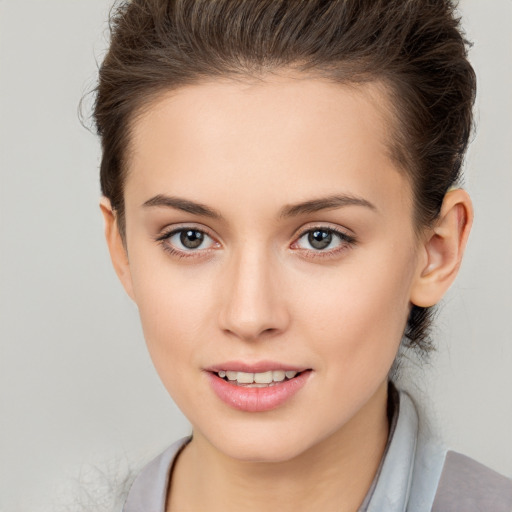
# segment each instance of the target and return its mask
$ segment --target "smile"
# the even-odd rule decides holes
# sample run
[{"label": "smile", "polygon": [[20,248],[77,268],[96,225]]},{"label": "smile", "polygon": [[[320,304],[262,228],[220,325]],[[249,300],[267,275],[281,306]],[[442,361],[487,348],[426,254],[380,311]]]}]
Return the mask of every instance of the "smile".
[{"label": "smile", "polygon": [[222,379],[235,385],[254,388],[270,387],[287,380],[291,380],[297,376],[300,372],[289,370],[270,370],[265,372],[253,373],[221,370],[216,374]]}]

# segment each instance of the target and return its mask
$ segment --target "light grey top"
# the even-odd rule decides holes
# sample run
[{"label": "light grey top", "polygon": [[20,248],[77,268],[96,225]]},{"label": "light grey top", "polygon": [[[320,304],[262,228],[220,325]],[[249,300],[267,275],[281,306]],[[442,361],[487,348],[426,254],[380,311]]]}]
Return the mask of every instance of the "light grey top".
[{"label": "light grey top", "polygon": [[[466,457],[447,450],[420,428],[417,411],[411,398],[403,391],[396,392],[391,385],[390,398],[394,404],[388,444],[377,474],[358,512],[452,512],[461,511],[512,512],[512,482],[508,479]],[[190,436],[177,441],[144,467],[133,483],[122,512],[165,512],[167,490],[173,463],[181,449],[191,440]]]},{"label": "light grey top", "polygon": [[475,511],[512,512],[512,480],[461,454],[449,450],[446,458],[440,481],[433,506],[432,512],[457,512],[462,511],[471,512]]}]

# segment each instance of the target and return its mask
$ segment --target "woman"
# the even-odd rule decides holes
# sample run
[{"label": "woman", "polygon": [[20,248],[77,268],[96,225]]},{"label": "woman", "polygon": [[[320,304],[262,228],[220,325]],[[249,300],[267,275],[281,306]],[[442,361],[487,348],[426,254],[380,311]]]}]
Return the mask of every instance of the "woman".
[{"label": "woman", "polygon": [[415,407],[407,394],[396,390],[390,377],[401,344],[428,353],[430,309],[441,299],[457,274],[472,223],[472,205],[467,193],[456,187],[471,127],[475,79],[450,1],[274,1],[138,0],[122,4],[113,16],[112,43],[100,71],[95,117],[103,148],[101,176],[106,237],[117,274],[139,311],[150,355],[164,385],[193,426],[193,436],[177,442],[144,469],[134,483],[125,506],[125,511],[258,510],[270,504],[280,510],[392,511],[453,510],[511,510],[512,492],[510,481],[475,462],[442,447],[422,430]]}]

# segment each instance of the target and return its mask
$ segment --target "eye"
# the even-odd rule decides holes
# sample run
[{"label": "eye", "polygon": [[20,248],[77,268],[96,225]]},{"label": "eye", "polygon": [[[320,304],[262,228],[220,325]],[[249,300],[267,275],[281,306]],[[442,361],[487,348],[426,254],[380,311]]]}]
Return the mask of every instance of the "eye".
[{"label": "eye", "polygon": [[293,244],[294,248],[302,249],[308,251],[331,253],[341,250],[355,243],[355,238],[340,231],[331,228],[323,227],[317,227],[319,228],[310,229],[302,233],[295,243]]},{"label": "eye", "polygon": [[217,243],[214,239],[205,232],[199,229],[191,227],[186,227],[178,229],[174,229],[159,236],[156,240],[162,244],[164,249],[174,254],[186,256],[188,255],[184,253],[192,253],[213,248]]},{"label": "eye", "polygon": [[188,250],[198,249],[204,242],[207,235],[199,230],[191,229],[183,230],[176,233],[171,237],[169,237],[169,242],[178,243],[178,242],[183,246],[180,248],[184,248]]}]

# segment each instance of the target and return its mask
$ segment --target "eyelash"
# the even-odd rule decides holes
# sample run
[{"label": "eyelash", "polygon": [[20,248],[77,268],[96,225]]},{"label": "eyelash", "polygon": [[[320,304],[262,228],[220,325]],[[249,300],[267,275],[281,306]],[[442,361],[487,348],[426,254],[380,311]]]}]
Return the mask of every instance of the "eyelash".
[{"label": "eyelash", "polygon": [[356,245],[357,241],[355,237],[348,234],[340,230],[330,227],[320,225],[318,226],[308,227],[297,236],[296,241],[291,245],[294,245],[305,236],[316,231],[322,231],[334,235],[339,239],[339,246],[334,249],[329,250],[309,249],[297,249],[300,251],[305,251],[309,254],[308,258],[327,258],[334,257]]},{"label": "eyelash", "polygon": [[173,229],[169,231],[164,232],[155,239],[156,242],[160,243],[163,249],[172,256],[179,258],[184,258],[197,257],[200,250],[196,251],[192,249],[185,251],[173,248],[167,242],[171,237],[177,234],[187,231],[192,231],[201,233],[209,237],[214,240],[213,236],[206,231],[207,230],[197,228],[193,226],[185,226]]},{"label": "eyelash", "polygon": [[[309,258],[324,258],[335,257],[340,253],[354,246],[357,242],[356,238],[332,227],[322,226],[314,226],[306,229],[298,235],[292,245],[294,245],[306,235],[315,231],[321,231],[335,235],[341,244],[336,248],[331,250],[297,249],[299,251],[305,251],[309,253]],[[180,258],[187,258],[200,256],[201,249],[196,250],[190,249],[187,251],[183,251],[170,246],[167,242],[173,236],[188,230],[198,232],[209,237],[214,240],[213,236],[203,229],[196,228],[192,226],[184,226],[163,233],[155,239],[167,253],[174,257]],[[210,249],[204,249],[201,251],[210,251]]]}]

